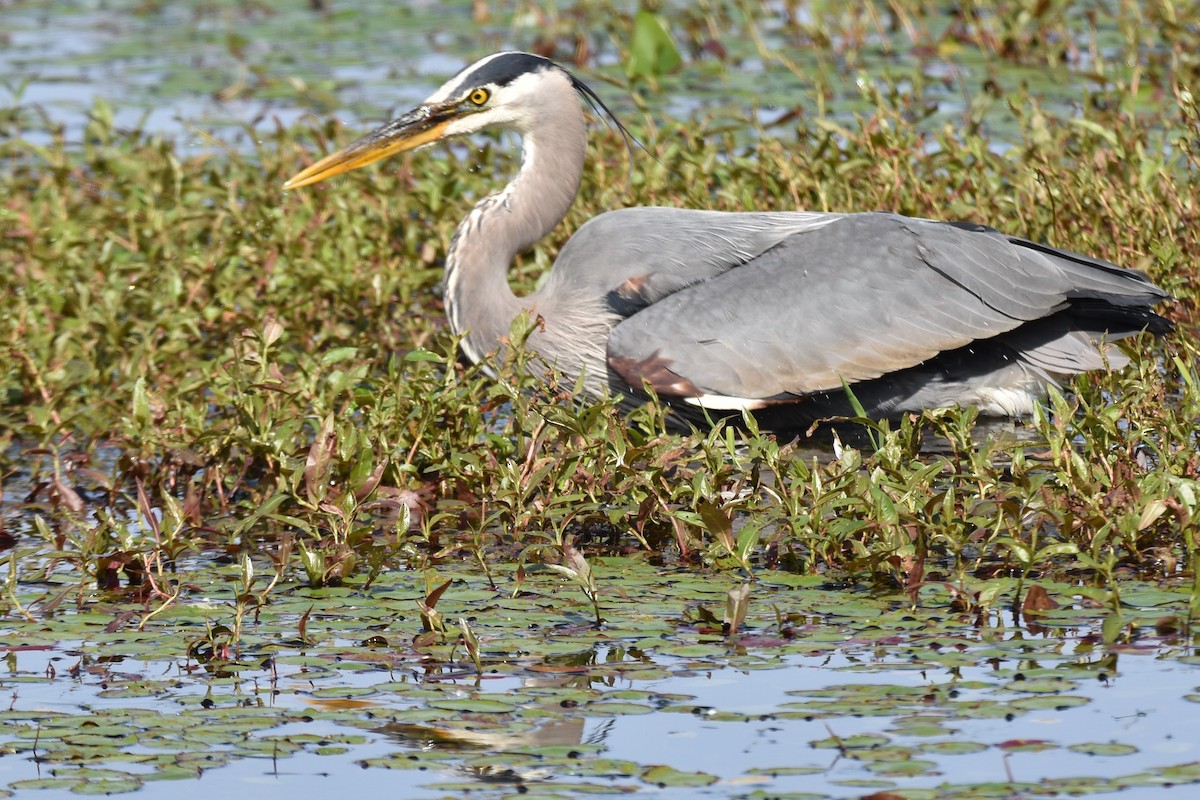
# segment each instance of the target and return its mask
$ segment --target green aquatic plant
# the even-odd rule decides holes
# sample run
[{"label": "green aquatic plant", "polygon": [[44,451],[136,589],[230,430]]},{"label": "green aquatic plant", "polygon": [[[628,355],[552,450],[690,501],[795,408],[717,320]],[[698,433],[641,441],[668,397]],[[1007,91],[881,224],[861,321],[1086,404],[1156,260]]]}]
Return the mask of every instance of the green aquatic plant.
[{"label": "green aquatic plant", "polygon": [[[1197,113],[1186,85],[1163,72],[1115,73],[1086,91],[1084,114],[1059,115],[1036,86],[1002,85],[974,98],[954,125],[927,114],[930,86],[870,68],[871,53],[856,53],[854,114],[795,116],[780,124],[714,110],[648,127],[629,120],[652,153],[632,158],[617,133],[596,128],[580,199],[563,225],[516,265],[517,289],[529,291],[570,232],[602,210],[628,202],[725,208],[891,209],[920,216],[969,218],[1144,269],[1181,299],[1171,312],[1180,330],[1169,343],[1137,345],[1127,371],[1079,378],[1029,423],[989,430],[967,409],[887,421],[855,419],[834,427],[840,451],[823,439],[779,441],[761,434],[753,417],[692,434],[666,430],[660,407],[580,402],[572,385],[530,380],[520,347],[495,374],[457,363],[457,343],[444,332],[437,286],[455,222],[515,156],[491,145],[414,159],[301,196],[279,196],[278,183],[308,156],[348,137],[334,121],[257,133],[247,151],[189,152],[162,137],[117,127],[112,106],[97,104],[81,141],[14,139],[3,142],[3,288],[13,301],[0,330],[13,369],[0,378],[4,474],[27,470],[29,505],[9,510],[43,545],[18,559],[21,575],[69,564],[83,604],[97,580],[146,595],[162,614],[191,591],[177,570],[213,554],[270,556],[275,578],[326,586],[466,558],[503,590],[496,568],[570,543],[585,555],[644,550],[665,562],[757,573],[777,567],[902,593],[912,605],[937,595],[938,587],[1009,579],[1017,597],[1030,580],[1071,575],[1102,592],[1130,572],[1175,580],[1191,566],[1198,401],[1194,276]],[[1083,31],[1074,17],[1053,10],[1019,19],[977,3],[978,16],[930,18],[919,5],[896,5],[887,47],[983,48],[1015,63],[1043,63],[1027,50],[1040,36]],[[687,70],[730,67],[699,37],[753,21],[766,53],[779,53],[779,33],[741,6],[714,4],[672,28]],[[848,53],[889,27],[884,14],[820,6],[785,29]],[[1113,23],[1127,33],[1140,16],[1123,7]],[[537,321],[524,319],[508,335],[519,343]],[[1180,51],[1174,64],[1186,75],[1194,60]],[[1153,33],[1174,42],[1187,35],[1174,28]],[[712,62],[688,60],[687,52],[712,53]]]}]

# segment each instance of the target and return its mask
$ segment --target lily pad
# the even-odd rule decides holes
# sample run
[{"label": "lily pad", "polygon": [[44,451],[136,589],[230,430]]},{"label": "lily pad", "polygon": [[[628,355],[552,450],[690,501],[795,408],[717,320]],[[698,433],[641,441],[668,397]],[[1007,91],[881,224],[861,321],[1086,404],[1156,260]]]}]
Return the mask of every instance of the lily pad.
[{"label": "lily pad", "polygon": [[843,737],[832,737],[808,742],[810,746],[819,749],[835,749],[848,751],[863,750],[885,746],[891,741],[888,737],[874,734],[860,734]]},{"label": "lily pad", "polygon": [[472,697],[470,698],[456,698],[431,700],[428,704],[430,708],[461,712],[488,713],[511,713],[518,704],[511,699],[494,697]]},{"label": "lily pad", "polygon": [[75,794],[86,795],[109,795],[129,793],[143,788],[144,782],[139,778],[132,776],[106,779],[102,780],[89,779],[71,787],[70,791]]},{"label": "lily pad", "polygon": [[681,771],[665,765],[660,765],[647,768],[641,775],[643,781],[665,788],[698,787],[711,785],[717,781],[717,777],[703,772]]},{"label": "lily pad", "polygon": [[1071,751],[1087,755],[1104,756],[1114,756],[1131,755],[1140,751],[1136,746],[1113,742],[1107,743],[1085,743],[1070,745],[1067,749]]}]

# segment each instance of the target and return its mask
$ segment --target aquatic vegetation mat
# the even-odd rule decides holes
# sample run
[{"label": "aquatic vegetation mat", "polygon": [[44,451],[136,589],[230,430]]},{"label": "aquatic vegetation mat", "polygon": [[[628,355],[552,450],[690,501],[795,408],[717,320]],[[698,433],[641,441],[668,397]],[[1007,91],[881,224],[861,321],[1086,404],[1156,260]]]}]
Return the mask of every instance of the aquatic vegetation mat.
[{"label": "aquatic vegetation mat", "polygon": [[[391,572],[368,588],[313,589],[302,584],[278,584],[270,601],[239,622],[236,579],[212,585],[205,599],[152,615],[140,604],[103,599],[82,610],[39,611],[61,580],[18,596],[33,618],[6,621],[0,772],[9,792],[51,788],[84,794],[129,792],[161,781],[191,781],[241,767],[293,788],[333,768],[341,785],[385,785],[404,796],[561,797],[691,790],[722,797],[846,797],[881,792],[910,799],[1102,794],[1124,788],[1200,783],[1200,750],[1188,721],[1200,682],[1200,662],[1172,622],[1188,612],[1189,592],[1131,584],[1116,639],[1104,634],[1107,615],[1065,584],[1042,587],[1061,607],[1050,616],[939,614],[783,573],[765,573],[749,588],[725,574],[653,567],[638,558],[596,558],[603,624],[594,625],[591,603],[556,571],[496,569],[496,588],[474,571]],[[721,622],[730,595],[742,596],[749,607],[736,631]],[[432,618],[428,586],[443,587]]]}]

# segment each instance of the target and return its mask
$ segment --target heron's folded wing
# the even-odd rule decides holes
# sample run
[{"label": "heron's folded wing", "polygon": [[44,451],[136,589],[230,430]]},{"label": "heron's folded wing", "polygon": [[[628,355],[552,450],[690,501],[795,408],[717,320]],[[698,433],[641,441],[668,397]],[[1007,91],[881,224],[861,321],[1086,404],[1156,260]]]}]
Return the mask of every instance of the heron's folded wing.
[{"label": "heron's folded wing", "polygon": [[992,231],[882,214],[857,214],[791,237],[748,263],[666,296],[620,323],[611,334],[608,347],[609,364],[634,387],[646,384],[662,395],[717,399],[774,399],[826,391],[911,367],[942,353],[1011,331],[1027,321],[1043,318],[1066,307],[1070,297],[1122,293],[1135,273],[1087,262],[1065,262]]}]

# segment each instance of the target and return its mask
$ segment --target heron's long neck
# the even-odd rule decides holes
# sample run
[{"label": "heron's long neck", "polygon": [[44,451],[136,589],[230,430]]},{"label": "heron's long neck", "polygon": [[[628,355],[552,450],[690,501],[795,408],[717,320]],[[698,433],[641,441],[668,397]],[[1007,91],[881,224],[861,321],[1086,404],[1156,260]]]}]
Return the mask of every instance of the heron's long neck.
[{"label": "heron's long neck", "polygon": [[512,321],[527,304],[512,293],[506,274],[515,256],[551,231],[568,211],[578,191],[586,150],[586,132],[577,99],[571,96],[573,107],[542,115],[533,130],[524,133],[522,165],[517,175],[501,192],[482,199],[457,228],[447,257],[445,301],[450,324],[455,333],[464,334],[463,349],[474,362],[499,349],[502,337],[507,336]]}]

